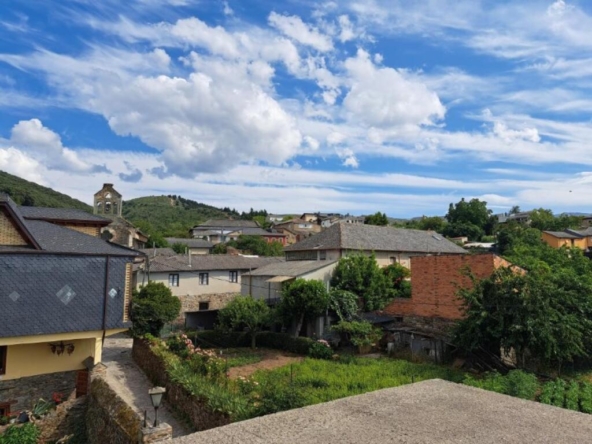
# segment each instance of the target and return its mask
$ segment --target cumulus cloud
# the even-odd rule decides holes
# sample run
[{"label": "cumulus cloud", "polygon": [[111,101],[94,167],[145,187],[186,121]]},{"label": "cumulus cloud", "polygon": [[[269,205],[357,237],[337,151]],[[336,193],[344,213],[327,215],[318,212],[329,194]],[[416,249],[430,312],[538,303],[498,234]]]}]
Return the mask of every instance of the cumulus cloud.
[{"label": "cumulus cloud", "polygon": [[342,149],[336,149],[337,154],[342,161],[342,166],[347,166],[353,168],[359,168],[359,162],[356,156],[353,151],[349,148],[344,148]]},{"label": "cumulus cloud", "polygon": [[323,34],[316,28],[303,22],[301,18],[297,16],[288,16],[279,14],[272,11],[268,18],[269,24],[280,31],[285,35],[303,45],[309,46],[321,52],[326,52],[333,49],[333,45],[329,36]]},{"label": "cumulus cloud", "polygon": [[[21,151],[24,155],[43,163],[47,168],[61,171],[93,173],[106,171],[106,166],[94,165],[82,160],[75,151],[63,146],[60,136],[48,128],[44,126],[40,120],[35,118],[30,120],[24,120],[19,122],[12,128],[10,140],[6,142]],[[32,166],[31,161],[27,165]]]},{"label": "cumulus cloud", "polygon": [[501,139],[507,143],[509,143],[515,140],[523,140],[533,142],[535,143],[540,142],[541,138],[540,137],[537,129],[535,128],[509,129],[507,125],[501,122],[495,122],[492,130],[493,134]]},{"label": "cumulus cloud", "polygon": [[17,149],[12,147],[0,148],[0,170],[4,171],[22,178],[44,185],[46,184],[45,176],[42,171],[44,168],[38,161],[28,155]]},{"label": "cumulus cloud", "polygon": [[360,49],[355,57],[350,58],[345,61],[345,67],[350,78],[351,86],[344,100],[344,107],[354,118],[363,122],[368,125],[383,128],[394,127],[404,125],[432,125],[438,120],[443,119],[446,111],[435,92],[431,91],[421,82],[406,77],[404,73],[389,67],[378,67],[371,61],[370,56],[366,51]]}]

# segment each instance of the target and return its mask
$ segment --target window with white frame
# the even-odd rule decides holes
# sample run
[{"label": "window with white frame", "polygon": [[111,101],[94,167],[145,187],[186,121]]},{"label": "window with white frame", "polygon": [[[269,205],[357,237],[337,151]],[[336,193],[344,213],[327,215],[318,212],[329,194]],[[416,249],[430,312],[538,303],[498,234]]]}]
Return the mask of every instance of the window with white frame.
[{"label": "window with white frame", "polygon": [[209,273],[199,273],[199,285],[209,285]]},{"label": "window with white frame", "polygon": [[169,274],[169,286],[174,287],[178,287],[179,285],[179,274]]}]

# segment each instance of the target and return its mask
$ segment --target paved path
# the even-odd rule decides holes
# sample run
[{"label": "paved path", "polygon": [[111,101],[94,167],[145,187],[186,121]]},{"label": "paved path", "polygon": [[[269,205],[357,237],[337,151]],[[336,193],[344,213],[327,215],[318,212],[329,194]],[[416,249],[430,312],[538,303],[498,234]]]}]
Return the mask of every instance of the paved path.
[{"label": "paved path", "polygon": [[[143,417],[144,411],[148,410],[148,419],[154,421],[154,411],[147,391],[153,386],[140,369],[132,360],[131,352],[133,340],[125,335],[117,335],[106,338],[102,361],[107,367],[106,381],[119,395],[126,402]],[[165,422],[173,427],[173,437],[183,436],[191,433],[189,428],[175,419],[164,404],[158,411],[159,421]]]}]

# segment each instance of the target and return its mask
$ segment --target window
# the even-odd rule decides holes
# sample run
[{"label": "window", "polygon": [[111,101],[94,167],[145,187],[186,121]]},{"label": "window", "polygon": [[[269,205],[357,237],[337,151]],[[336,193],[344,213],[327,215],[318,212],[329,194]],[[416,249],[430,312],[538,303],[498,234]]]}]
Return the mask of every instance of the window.
[{"label": "window", "polygon": [[397,259],[394,257],[390,257],[390,263],[393,264],[397,263]]},{"label": "window", "polygon": [[200,302],[199,305],[199,311],[202,311],[209,310],[209,302]]},{"label": "window", "polygon": [[313,250],[311,251],[302,251],[286,252],[286,261],[309,260],[317,260],[317,251]]},{"label": "window", "polygon": [[326,260],[326,256],[327,254],[326,250],[320,250],[319,253],[319,259],[322,260]]},{"label": "window", "polygon": [[0,346],[0,375],[4,375],[6,372],[7,350],[7,346]]},{"label": "window", "polygon": [[238,283],[238,271],[230,271],[229,274],[229,278],[230,282],[234,283]]},{"label": "window", "polygon": [[199,285],[209,285],[209,273],[199,273]]},{"label": "window", "polygon": [[179,274],[169,274],[169,286],[176,287],[180,286],[179,285]]}]

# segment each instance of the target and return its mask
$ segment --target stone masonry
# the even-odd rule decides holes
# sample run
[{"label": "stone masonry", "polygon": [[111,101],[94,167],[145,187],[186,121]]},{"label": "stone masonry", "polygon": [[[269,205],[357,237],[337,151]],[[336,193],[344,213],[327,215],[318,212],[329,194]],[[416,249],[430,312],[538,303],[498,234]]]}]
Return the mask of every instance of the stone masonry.
[{"label": "stone masonry", "polygon": [[53,392],[61,393],[65,399],[75,394],[77,371],[71,371],[69,372],[61,372],[35,376],[8,380],[4,381],[0,380],[0,403],[9,403],[11,413],[31,409],[36,402],[41,398],[51,401]]}]

